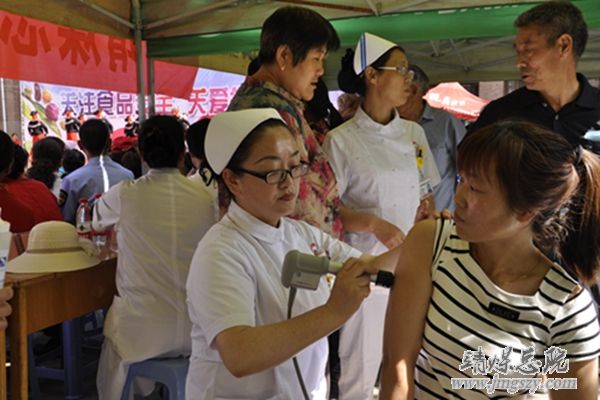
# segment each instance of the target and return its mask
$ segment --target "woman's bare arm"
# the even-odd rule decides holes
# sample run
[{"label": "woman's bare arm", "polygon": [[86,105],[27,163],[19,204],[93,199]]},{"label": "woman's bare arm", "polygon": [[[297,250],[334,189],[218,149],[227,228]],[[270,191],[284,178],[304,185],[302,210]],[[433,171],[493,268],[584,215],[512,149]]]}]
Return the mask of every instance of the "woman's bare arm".
[{"label": "woman's bare arm", "polygon": [[385,325],[383,352],[382,388],[380,398],[386,400],[414,399],[413,378],[415,363],[421,347],[426,315],[429,305],[432,290],[431,275],[431,266],[436,222],[432,220],[426,220],[416,225],[410,232],[403,246],[401,255],[396,268],[394,285],[390,293]]}]

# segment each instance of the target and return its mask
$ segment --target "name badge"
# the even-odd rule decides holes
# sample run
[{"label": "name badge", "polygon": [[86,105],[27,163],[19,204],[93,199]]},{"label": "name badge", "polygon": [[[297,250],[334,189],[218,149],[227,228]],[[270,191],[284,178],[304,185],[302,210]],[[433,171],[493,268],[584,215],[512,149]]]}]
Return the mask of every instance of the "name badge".
[{"label": "name badge", "polygon": [[508,308],[496,303],[491,302],[489,305],[488,310],[493,314],[512,321],[516,321],[519,319],[520,313],[514,310]]}]

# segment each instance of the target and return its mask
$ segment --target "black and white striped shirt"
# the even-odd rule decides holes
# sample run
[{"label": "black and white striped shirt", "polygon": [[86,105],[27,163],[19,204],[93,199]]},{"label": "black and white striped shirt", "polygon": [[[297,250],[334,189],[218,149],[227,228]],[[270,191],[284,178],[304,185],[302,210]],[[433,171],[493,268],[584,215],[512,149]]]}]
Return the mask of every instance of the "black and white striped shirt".
[{"label": "black and white striped shirt", "polygon": [[[501,355],[504,348],[509,346],[513,349],[510,358],[510,365],[521,365],[521,351],[533,345],[535,349],[535,359],[544,362],[544,351],[552,345],[566,350],[570,363],[592,359],[600,354],[600,334],[595,305],[589,292],[581,287],[563,268],[556,264],[549,270],[536,293],[531,296],[512,294],[496,286],[471,256],[469,243],[457,237],[454,222],[438,222],[438,232],[435,243],[445,236],[448,240],[442,242],[443,249],[437,261],[432,267],[432,296],[427,314],[421,351],[418,357],[415,373],[415,397],[422,399],[454,398],[466,399],[500,398],[509,396],[507,392],[498,390],[491,396],[484,390],[452,390],[450,378],[485,378],[485,375],[472,375],[472,370],[459,371],[465,350],[477,351],[480,345],[488,358]],[[533,377],[513,372],[500,377]],[[493,378],[493,371],[486,376]]]}]

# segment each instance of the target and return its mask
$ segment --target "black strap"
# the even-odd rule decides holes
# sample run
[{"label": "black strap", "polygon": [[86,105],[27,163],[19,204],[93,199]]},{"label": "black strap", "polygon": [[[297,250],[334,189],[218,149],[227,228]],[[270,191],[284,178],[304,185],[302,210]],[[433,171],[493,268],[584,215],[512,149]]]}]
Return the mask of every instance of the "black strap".
[{"label": "black strap", "polygon": [[436,264],[442,252],[448,238],[450,234],[450,226],[451,220],[439,219],[436,228],[436,237],[434,247],[434,251],[432,257],[432,265]]}]

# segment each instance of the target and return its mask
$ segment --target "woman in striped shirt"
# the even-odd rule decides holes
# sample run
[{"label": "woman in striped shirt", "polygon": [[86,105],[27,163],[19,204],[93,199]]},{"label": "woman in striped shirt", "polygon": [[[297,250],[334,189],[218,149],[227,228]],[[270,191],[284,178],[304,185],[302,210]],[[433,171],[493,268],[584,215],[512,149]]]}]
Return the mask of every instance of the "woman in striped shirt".
[{"label": "woman in striped shirt", "polygon": [[[460,180],[455,197],[457,206],[454,221],[425,221],[415,226],[404,244],[403,255],[397,266],[395,285],[390,295],[385,329],[382,399],[497,398],[526,394],[525,383],[512,378],[530,378],[538,383],[547,378],[577,378],[577,390],[550,390],[551,398],[598,399],[598,356],[600,352],[600,334],[594,301],[584,285],[593,283],[600,267],[600,161],[594,154],[580,148],[575,149],[559,135],[528,123],[509,121],[495,124],[467,136],[460,145],[458,159]],[[545,374],[557,354],[565,358],[569,364],[559,363],[561,373]],[[499,389],[511,384],[518,392]]]}]

